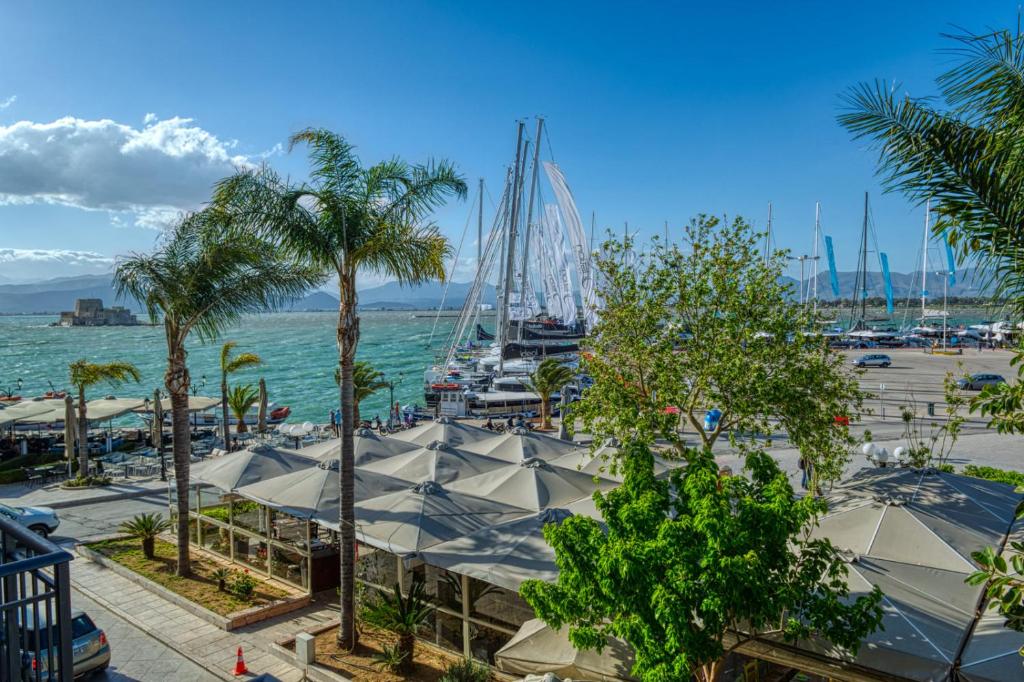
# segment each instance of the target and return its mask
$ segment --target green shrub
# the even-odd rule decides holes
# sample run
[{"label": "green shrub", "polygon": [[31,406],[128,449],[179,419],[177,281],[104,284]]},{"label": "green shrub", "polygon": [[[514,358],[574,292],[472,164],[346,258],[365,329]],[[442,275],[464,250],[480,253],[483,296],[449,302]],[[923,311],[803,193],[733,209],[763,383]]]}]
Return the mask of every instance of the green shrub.
[{"label": "green shrub", "polygon": [[406,664],[407,653],[397,644],[382,644],[382,652],[373,654],[373,665],[383,670],[393,673],[398,673],[409,667]]},{"label": "green shrub", "polygon": [[63,483],[63,486],[69,488],[76,488],[92,486],[106,486],[111,484],[112,480],[109,476],[99,475],[89,475],[85,477],[78,476]]},{"label": "green shrub", "polygon": [[938,471],[946,473],[955,473],[954,465],[946,463],[937,465],[936,467]]},{"label": "green shrub", "polygon": [[454,663],[448,664],[438,682],[487,682],[490,678],[490,669],[485,665],[479,664],[468,657]]},{"label": "green shrub", "polygon": [[231,592],[240,599],[247,600],[253,595],[258,582],[250,573],[247,568],[242,572],[236,573],[231,583],[229,588]]},{"label": "green shrub", "polygon": [[15,483],[25,481],[27,477],[24,471],[20,469],[6,470],[0,471],[0,484]]},{"label": "green shrub", "polygon": [[225,506],[219,506],[205,507],[201,509],[201,514],[208,517],[218,520],[225,523],[229,523],[229,509]]},{"label": "green shrub", "polygon": [[222,592],[225,591],[227,581],[232,576],[233,572],[232,570],[226,567],[219,567],[210,572],[210,578],[218,583],[218,590]]},{"label": "green shrub", "polygon": [[972,465],[966,465],[961,472],[965,475],[983,479],[1005,483],[1015,486],[1024,486],[1024,473],[1018,471],[997,469],[993,467]]}]

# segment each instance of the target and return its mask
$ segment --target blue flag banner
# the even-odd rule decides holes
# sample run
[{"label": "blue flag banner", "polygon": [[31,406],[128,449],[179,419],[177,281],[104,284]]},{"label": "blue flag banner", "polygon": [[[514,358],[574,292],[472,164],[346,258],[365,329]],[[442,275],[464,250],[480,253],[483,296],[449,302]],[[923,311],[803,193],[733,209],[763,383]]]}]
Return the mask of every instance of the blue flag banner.
[{"label": "blue flag banner", "polygon": [[894,309],[894,302],[893,289],[891,279],[887,254],[879,252],[884,281],[887,313],[892,316]]},{"label": "blue flag banner", "polygon": [[955,269],[955,260],[952,248],[948,238],[948,234],[944,234],[944,239],[947,261],[948,283],[950,287],[954,286],[956,282]]},{"label": "blue flag banner", "polygon": [[831,288],[834,296],[837,297],[840,295],[840,291],[836,267],[832,240],[830,236],[824,236],[824,239],[827,255]]}]

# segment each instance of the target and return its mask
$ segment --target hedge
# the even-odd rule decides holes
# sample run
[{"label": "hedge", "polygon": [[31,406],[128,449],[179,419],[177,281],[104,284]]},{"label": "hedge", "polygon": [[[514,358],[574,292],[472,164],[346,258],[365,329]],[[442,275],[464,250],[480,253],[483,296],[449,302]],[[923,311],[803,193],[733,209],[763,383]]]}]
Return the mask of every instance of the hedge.
[{"label": "hedge", "polygon": [[961,472],[965,475],[983,479],[1005,483],[1015,486],[1024,486],[1024,472],[1009,470],[1004,470],[992,467],[972,465],[966,465]]}]

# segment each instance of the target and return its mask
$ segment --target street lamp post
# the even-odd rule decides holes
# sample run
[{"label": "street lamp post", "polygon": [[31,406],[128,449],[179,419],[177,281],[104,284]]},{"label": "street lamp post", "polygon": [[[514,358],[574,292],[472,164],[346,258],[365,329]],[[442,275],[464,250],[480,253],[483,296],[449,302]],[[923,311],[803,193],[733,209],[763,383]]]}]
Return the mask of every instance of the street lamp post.
[{"label": "street lamp post", "polygon": [[[390,379],[387,384],[389,389],[389,413],[387,425],[390,432],[394,427],[394,419],[396,416],[395,412],[394,389],[396,382]],[[398,383],[400,384],[404,374],[399,373],[398,378]]]}]

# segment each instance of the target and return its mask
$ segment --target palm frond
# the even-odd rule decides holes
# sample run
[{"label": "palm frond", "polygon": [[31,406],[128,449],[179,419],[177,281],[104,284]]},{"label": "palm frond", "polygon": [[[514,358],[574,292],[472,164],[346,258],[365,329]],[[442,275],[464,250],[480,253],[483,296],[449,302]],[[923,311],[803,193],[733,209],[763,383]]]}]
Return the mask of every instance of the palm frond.
[{"label": "palm frond", "polygon": [[1024,37],[1003,29],[982,34],[948,34],[944,36],[959,44],[947,52],[960,60],[954,67],[936,78],[944,97],[958,114],[979,122],[987,120],[994,122],[1019,121],[1024,111]]},{"label": "palm frond", "polygon": [[121,361],[115,361],[107,363],[92,363],[85,359],[81,359],[71,363],[69,367],[71,384],[78,388],[83,389],[104,382],[117,386],[130,381],[141,381],[141,373],[133,364]]}]

